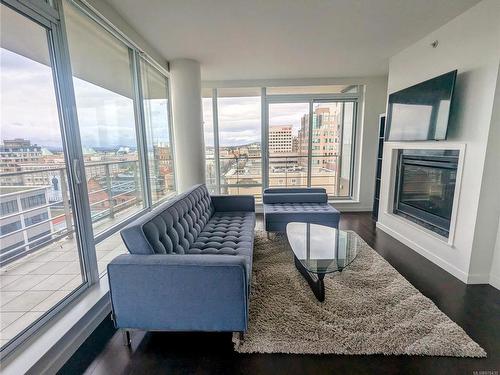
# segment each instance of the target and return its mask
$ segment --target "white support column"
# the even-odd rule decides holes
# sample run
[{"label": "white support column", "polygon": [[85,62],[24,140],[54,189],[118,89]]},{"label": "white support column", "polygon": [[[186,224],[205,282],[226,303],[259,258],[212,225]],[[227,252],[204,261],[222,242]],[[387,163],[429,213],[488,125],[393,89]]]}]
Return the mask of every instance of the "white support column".
[{"label": "white support column", "polygon": [[184,192],[192,186],[196,184],[205,182],[205,167],[204,140],[202,123],[201,80],[200,65],[198,61],[187,59],[175,59],[170,62],[172,107],[175,158],[176,164],[176,173],[177,187],[179,192]]}]

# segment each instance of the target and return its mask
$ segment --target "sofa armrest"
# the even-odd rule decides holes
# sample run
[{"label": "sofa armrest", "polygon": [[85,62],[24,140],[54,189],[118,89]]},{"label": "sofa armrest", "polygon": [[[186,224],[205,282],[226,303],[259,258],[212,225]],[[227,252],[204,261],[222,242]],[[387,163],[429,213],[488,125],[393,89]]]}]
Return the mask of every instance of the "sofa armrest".
[{"label": "sofa armrest", "polygon": [[125,254],[117,257],[108,266],[108,273],[111,299],[116,327],[154,331],[246,331],[248,316],[248,295],[247,264],[243,256],[219,255],[137,255]]},{"label": "sofa armrest", "polygon": [[222,196],[212,195],[211,198],[216,212],[231,212],[240,211],[251,212],[255,212],[255,200],[254,196],[248,195],[232,195]]}]

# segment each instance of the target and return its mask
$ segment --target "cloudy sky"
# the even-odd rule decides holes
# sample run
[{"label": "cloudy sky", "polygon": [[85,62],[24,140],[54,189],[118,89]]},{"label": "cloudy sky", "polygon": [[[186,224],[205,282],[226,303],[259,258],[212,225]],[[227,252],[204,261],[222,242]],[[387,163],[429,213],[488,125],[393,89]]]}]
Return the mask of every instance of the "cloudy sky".
[{"label": "cloudy sky", "polygon": [[0,73],[1,97],[0,125],[1,132],[0,136],[2,140],[18,137],[28,138],[41,145],[53,147],[61,147],[60,132],[54,89],[51,72],[48,67],[20,56],[0,47],[1,68]]},{"label": "cloudy sky", "polygon": [[[243,145],[255,142],[261,142],[261,101],[260,97],[243,97],[227,98],[223,97],[218,99],[219,131],[219,142],[221,146],[232,146]],[[295,136],[300,128],[302,115],[309,113],[309,103],[281,103],[279,104],[271,104],[269,111],[270,119],[270,126],[293,125],[293,129]],[[214,143],[212,102],[210,98],[203,98],[203,116],[205,131],[205,144],[212,147]]]},{"label": "cloudy sky", "polygon": [[[50,148],[62,148],[61,137],[51,68],[5,49],[0,48],[1,67],[0,72],[1,98],[0,125],[0,139],[26,138],[39,145]],[[133,103],[131,99],[74,77],[74,84],[82,145],[86,147],[114,147],[123,146],[136,147],[135,125]],[[167,109],[167,102],[164,98],[146,101],[146,119],[149,125],[149,135],[154,136],[155,142],[163,143],[168,142]]]},{"label": "cloudy sky", "polygon": [[[26,138],[39,145],[50,148],[61,148],[61,138],[51,69],[44,65],[16,54],[0,47],[1,70],[0,79],[2,96],[0,119],[0,140],[19,137]],[[136,139],[133,101],[129,98],[74,77],[74,84],[82,145],[86,147],[99,148],[106,148],[123,146],[136,147]],[[219,126],[219,141],[221,146],[238,146],[261,141],[261,97],[219,97],[218,102]],[[162,99],[146,101],[146,119],[148,123],[148,135],[153,137],[155,143],[167,143],[169,138],[167,122],[167,101]],[[308,103],[282,103],[269,105],[270,126],[293,125],[294,135],[299,131],[302,116],[308,113]],[[210,98],[203,98],[203,115],[205,131],[205,145],[213,146],[212,102]]]}]

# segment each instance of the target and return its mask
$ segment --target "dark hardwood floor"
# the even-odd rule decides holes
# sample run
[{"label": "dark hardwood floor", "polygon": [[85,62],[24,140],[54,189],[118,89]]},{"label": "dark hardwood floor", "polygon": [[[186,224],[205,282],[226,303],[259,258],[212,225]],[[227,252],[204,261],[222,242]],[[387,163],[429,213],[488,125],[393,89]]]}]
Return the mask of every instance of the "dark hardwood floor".
[{"label": "dark hardwood floor", "polygon": [[61,374],[191,374],[334,374],[451,374],[500,375],[500,291],[488,285],[466,285],[385,233],[376,229],[369,213],[344,213],[341,217],[340,228],[355,230],[362,238],[386,259],[406,278],[425,295],[434,301],[439,308],[460,326],[487,351],[489,357],[482,359],[439,357],[373,355],[369,356],[256,354],[239,354],[232,351],[231,334],[185,333],[132,333],[132,350],[124,346],[120,332],[115,331],[109,318],[105,319],[61,370]]}]

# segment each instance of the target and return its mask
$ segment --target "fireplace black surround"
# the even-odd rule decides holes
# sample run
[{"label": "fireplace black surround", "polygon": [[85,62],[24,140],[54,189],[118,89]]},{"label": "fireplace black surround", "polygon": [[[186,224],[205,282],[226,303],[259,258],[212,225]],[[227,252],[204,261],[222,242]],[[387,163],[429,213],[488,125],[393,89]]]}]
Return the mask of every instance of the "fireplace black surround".
[{"label": "fireplace black surround", "polygon": [[399,151],[395,194],[394,213],[404,217],[448,239],[449,234],[455,189],[459,152],[458,150],[413,150],[407,149]]}]

